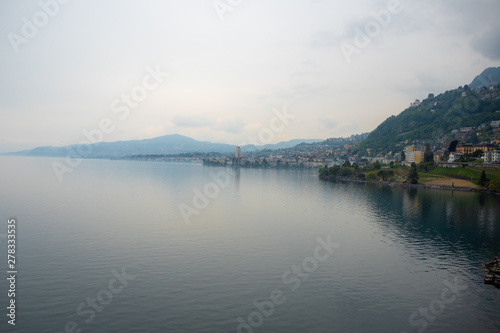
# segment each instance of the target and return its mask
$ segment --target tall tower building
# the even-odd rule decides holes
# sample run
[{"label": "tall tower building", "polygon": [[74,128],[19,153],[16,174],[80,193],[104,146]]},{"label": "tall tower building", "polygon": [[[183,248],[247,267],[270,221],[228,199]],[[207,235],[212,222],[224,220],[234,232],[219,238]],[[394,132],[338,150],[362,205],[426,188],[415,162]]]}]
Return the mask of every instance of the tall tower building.
[{"label": "tall tower building", "polygon": [[241,149],[240,147],[236,147],[235,156],[235,158],[239,161],[241,158]]}]

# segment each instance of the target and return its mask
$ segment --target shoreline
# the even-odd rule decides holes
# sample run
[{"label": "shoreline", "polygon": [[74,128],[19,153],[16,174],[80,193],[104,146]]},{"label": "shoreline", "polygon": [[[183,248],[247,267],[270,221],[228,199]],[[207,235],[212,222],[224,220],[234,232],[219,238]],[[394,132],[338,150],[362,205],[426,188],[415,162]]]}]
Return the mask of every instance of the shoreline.
[{"label": "shoreline", "polygon": [[325,177],[318,175],[319,179],[330,182],[339,181],[351,182],[376,184],[394,187],[425,189],[447,191],[475,192],[496,195],[500,195],[500,193],[479,189],[468,187],[461,187],[446,185],[438,185],[421,183],[417,184],[404,183],[400,183],[388,181],[374,180],[367,180],[357,179],[342,177]]}]

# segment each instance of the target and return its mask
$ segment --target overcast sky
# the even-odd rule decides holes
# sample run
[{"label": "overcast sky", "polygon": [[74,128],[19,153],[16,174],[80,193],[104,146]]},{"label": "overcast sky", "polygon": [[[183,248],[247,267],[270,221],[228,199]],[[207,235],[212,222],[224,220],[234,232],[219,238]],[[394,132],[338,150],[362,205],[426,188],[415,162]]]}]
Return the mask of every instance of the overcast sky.
[{"label": "overcast sky", "polygon": [[[85,141],[82,131],[98,129],[102,119],[109,119],[107,133],[103,133],[103,141],[141,139],[177,133],[201,140],[236,144],[270,126],[275,110],[285,110],[296,117],[274,137],[274,142],[298,138],[324,138],[344,136],[370,131],[386,118],[399,113],[415,100],[469,83],[486,68],[500,66],[500,2],[496,0],[449,0],[401,1],[400,7],[390,6],[389,1],[267,0],[151,0],[141,1],[113,0],[61,1],[49,0],[35,1],[14,0],[0,2],[0,153],[46,145],[59,146]],[[121,99],[135,93],[128,105]],[[359,37],[359,31],[369,32],[370,36]],[[381,13],[378,23],[373,13]],[[159,71],[155,79],[149,72]]]}]

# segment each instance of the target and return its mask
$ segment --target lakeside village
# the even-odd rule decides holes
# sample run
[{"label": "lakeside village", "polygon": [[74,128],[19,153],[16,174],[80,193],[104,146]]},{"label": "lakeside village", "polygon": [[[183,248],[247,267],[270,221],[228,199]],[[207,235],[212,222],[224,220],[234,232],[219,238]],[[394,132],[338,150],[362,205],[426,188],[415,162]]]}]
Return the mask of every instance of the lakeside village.
[{"label": "lakeside village", "polygon": [[[400,183],[424,183],[457,186],[500,192],[500,121],[492,121],[487,124],[482,124],[477,127],[466,127],[451,131],[451,143],[445,147],[437,147],[423,144],[416,139],[411,144],[407,141],[401,143],[404,147],[402,151],[375,155],[372,148],[366,149],[366,154],[358,155],[356,146],[365,141],[368,133],[356,135],[346,138],[331,138],[319,143],[307,144],[300,144],[292,148],[273,150],[252,150],[247,148],[245,152],[238,146],[234,154],[214,153],[189,153],[162,155],[138,155],[128,156],[123,159],[164,162],[183,162],[198,163],[208,166],[248,168],[319,169],[320,177],[324,179],[352,179],[364,181],[380,181]],[[474,137],[484,129],[488,128],[493,134],[489,142],[473,143],[458,140]]]},{"label": "lakeside village", "polygon": [[[202,159],[203,165],[248,168],[286,168],[290,169],[319,168],[320,178],[328,180],[341,179],[352,179],[360,181],[381,181],[397,183],[425,184],[439,186],[459,187],[475,190],[485,190],[500,193],[500,121],[491,121],[491,124],[482,124],[476,128],[464,127],[450,133],[454,139],[446,148],[438,148],[416,143],[408,145],[399,153],[389,153],[384,156],[368,156],[349,155],[349,152],[355,151],[356,144],[365,138],[358,136],[353,136],[349,138],[329,139],[325,141],[326,145],[304,144],[292,148],[275,151],[264,151],[242,155],[241,147],[237,147],[234,156],[226,155]],[[476,134],[486,127],[491,127],[494,137],[489,142],[475,143],[463,142],[456,139],[469,138],[472,133]],[[338,145],[334,148],[328,146],[328,142]],[[368,155],[372,154],[371,149],[367,149]],[[349,142],[342,145],[337,144],[345,141]]]},{"label": "lakeside village", "polygon": [[[219,154],[205,158],[195,158],[195,162],[201,162],[205,165],[216,166],[225,166],[263,168],[316,168],[349,165],[356,165],[360,167],[372,167],[378,164],[382,166],[391,166],[398,164],[410,167],[412,163],[418,164],[429,161],[425,159],[426,150],[431,149],[432,161],[438,166],[453,168],[462,167],[464,163],[483,163],[495,168],[500,168],[500,139],[496,138],[490,143],[473,144],[455,141],[449,147],[432,151],[431,146],[413,145],[406,146],[400,155],[389,153],[384,156],[377,156],[373,157],[365,156],[361,157],[357,155],[348,156],[348,152],[353,145],[345,144],[334,149],[321,149],[303,152],[297,151],[293,148],[275,151],[262,151],[258,153],[250,153],[248,157],[244,157],[240,147],[237,147],[234,156]],[[491,125],[500,134],[500,121],[493,121]],[[189,157],[182,158],[178,157],[170,159],[177,161],[189,161],[193,162],[193,158]],[[457,136],[461,136],[473,130],[472,128],[462,128]],[[325,141],[343,140],[351,142],[356,142],[351,138],[329,139]],[[367,149],[369,155],[372,149]]]},{"label": "lakeside village", "polygon": [[[346,138],[334,138],[328,139],[322,144],[302,144],[292,148],[243,153],[240,147],[237,147],[234,156],[227,154],[204,154],[198,157],[178,156],[172,159],[179,161],[187,159],[191,161],[201,162],[205,165],[216,166],[229,166],[267,168],[316,168],[348,165],[360,167],[392,166],[397,164],[410,167],[412,163],[420,164],[428,161],[431,153],[434,165],[449,168],[456,168],[464,166],[464,163],[479,165],[483,164],[493,168],[500,168],[500,120],[486,124],[482,124],[476,128],[470,127],[464,127],[459,130],[454,130],[450,133],[454,139],[448,146],[437,149],[428,145],[418,145],[419,140],[415,140],[415,144],[405,146],[404,150],[399,153],[390,152],[384,155],[372,156],[372,149],[367,149],[367,156],[349,155],[349,153],[355,151],[356,144],[364,140],[367,134],[356,135]],[[472,132],[476,135],[489,125],[495,135],[489,142],[475,143],[470,143],[459,141],[468,138]]]}]

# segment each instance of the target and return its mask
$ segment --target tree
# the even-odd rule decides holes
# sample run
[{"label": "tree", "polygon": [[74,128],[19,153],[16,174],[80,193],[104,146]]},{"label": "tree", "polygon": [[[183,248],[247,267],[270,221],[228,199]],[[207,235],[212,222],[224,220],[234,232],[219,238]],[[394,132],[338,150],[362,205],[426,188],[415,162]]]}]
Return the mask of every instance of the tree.
[{"label": "tree", "polygon": [[374,162],[373,166],[375,170],[380,170],[382,165],[378,160],[375,162]]},{"label": "tree", "polygon": [[328,174],[331,176],[336,176],[338,172],[340,169],[341,168],[337,166],[333,166],[328,169]]},{"label": "tree", "polygon": [[347,167],[343,167],[339,169],[338,175],[341,177],[349,177],[353,174],[353,170],[351,168]]},{"label": "tree", "polygon": [[450,152],[454,152],[456,151],[456,147],[458,143],[458,142],[459,141],[455,140],[451,142],[448,148],[449,153]]},{"label": "tree", "polygon": [[477,157],[476,158],[483,156],[484,153],[483,150],[479,149],[475,150],[473,153],[473,157]]},{"label": "tree", "polygon": [[468,141],[473,144],[475,144],[479,143],[479,139],[476,132],[474,130],[469,136]]},{"label": "tree", "polygon": [[406,157],[404,150],[401,152],[401,161],[405,161]]},{"label": "tree", "polygon": [[423,162],[418,165],[417,168],[418,171],[423,171],[428,172],[433,169],[435,168],[434,160],[429,162]]},{"label": "tree", "polygon": [[382,178],[383,181],[386,181],[388,177],[389,178],[394,176],[394,171],[390,170],[379,170],[377,174],[378,177]]},{"label": "tree", "polygon": [[483,170],[481,174],[479,183],[481,186],[485,186],[488,180],[486,176],[485,170]]},{"label": "tree", "polygon": [[408,180],[409,180],[411,184],[417,184],[418,182],[419,176],[417,170],[417,166],[415,162],[414,161],[411,165],[410,171],[408,175]]},{"label": "tree", "polygon": [[448,161],[450,153],[449,151],[446,151],[443,155],[441,159],[443,161]]},{"label": "tree", "polygon": [[429,144],[426,144],[425,150],[424,153],[424,163],[430,162],[434,160],[434,155],[431,149]]}]

